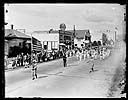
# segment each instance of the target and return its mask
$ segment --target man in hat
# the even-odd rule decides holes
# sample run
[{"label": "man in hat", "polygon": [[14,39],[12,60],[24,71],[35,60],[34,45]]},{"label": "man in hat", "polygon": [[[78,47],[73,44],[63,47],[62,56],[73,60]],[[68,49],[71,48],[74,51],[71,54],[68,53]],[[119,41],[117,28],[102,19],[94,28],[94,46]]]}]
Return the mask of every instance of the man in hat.
[{"label": "man in hat", "polygon": [[66,52],[64,50],[63,55],[63,61],[64,67],[67,67],[67,61]]}]

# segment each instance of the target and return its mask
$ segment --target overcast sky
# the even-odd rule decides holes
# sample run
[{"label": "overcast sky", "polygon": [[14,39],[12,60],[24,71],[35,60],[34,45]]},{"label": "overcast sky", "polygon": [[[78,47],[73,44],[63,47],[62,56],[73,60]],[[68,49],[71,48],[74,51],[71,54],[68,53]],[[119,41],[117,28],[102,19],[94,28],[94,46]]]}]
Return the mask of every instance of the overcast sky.
[{"label": "overcast sky", "polygon": [[8,9],[8,13],[5,14],[5,21],[9,23],[5,28],[10,28],[10,25],[13,24],[15,29],[26,29],[27,32],[33,31],[44,30],[48,30],[52,28],[53,29],[58,30],[61,23],[65,23],[67,28],[65,29],[70,30],[74,29],[73,28],[73,25],[76,25],[76,29],[88,29],[93,30],[97,29],[110,28],[110,29],[116,27],[121,28],[121,23],[123,19],[124,8],[125,7],[118,4],[11,4],[7,5],[6,3],[5,8],[6,9]]}]

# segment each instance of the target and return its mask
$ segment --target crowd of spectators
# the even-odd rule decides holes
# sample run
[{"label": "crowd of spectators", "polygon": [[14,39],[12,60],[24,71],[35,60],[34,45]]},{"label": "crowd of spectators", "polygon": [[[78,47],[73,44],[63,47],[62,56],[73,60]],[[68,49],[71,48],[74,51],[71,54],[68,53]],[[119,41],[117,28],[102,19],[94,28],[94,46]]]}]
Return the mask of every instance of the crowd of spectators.
[{"label": "crowd of spectators", "polygon": [[6,55],[4,60],[5,62],[5,68],[9,67],[10,65],[12,68],[21,67],[22,66],[26,68],[29,68],[31,64],[31,59],[32,61],[31,57],[35,59],[36,63],[46,62],[49,61],[57,59],[62,58],[63,54],[62,55],[62,51],[58,50],[59,51],[55,51],[53,50],[52,52],[44,51],[37,52],[35,51],[32,52],[32,55],[27,53],[26,54],[24,53],[19,54],[15,57],[12,57],[10,61],[8,60],[11,58],[7,58],[7,57]]}]

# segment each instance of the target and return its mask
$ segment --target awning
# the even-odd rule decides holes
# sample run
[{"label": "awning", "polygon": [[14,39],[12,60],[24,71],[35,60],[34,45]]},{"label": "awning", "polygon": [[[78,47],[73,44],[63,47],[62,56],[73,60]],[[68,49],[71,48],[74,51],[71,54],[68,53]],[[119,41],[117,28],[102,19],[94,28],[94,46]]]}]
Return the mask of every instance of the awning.
[{"label": "awning", "polygon": [[40,41],[34,38],[32,38],[32,50],[37,51],[42,51],[42,45]]}]

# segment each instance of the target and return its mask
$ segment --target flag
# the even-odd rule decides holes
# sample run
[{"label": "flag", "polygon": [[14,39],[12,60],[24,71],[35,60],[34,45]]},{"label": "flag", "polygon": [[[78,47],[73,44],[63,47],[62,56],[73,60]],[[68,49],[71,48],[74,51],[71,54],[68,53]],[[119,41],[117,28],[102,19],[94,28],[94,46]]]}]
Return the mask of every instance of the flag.
[{"label": "flag", "polygon": [[41,51],[42,50],[42,46],[41,41],[37,40],[36,38],[32,37],[32,50],[37,51]]}]

